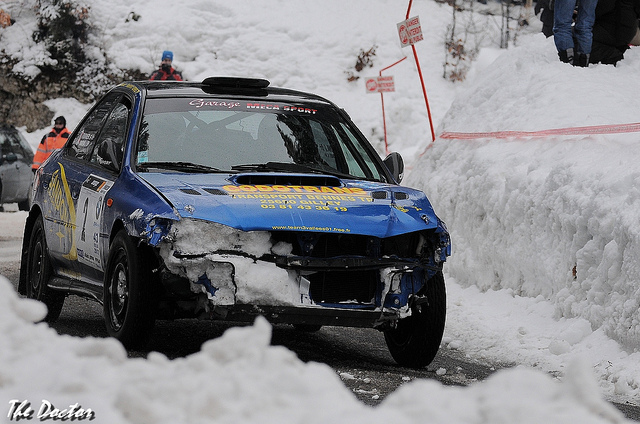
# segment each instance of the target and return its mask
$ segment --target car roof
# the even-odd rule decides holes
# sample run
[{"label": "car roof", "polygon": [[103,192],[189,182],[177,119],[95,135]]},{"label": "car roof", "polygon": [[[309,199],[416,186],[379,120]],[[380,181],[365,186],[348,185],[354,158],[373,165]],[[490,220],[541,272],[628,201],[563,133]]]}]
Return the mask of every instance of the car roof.
[{"label": "car roof", "polygon": [[269,81],[264,79],[237,77],[210,77],[200,82],[170,81],[139,81],[121,84],[133,84],[146,93],[147,98],[178,97],[202,97],[249,98],[253,99],[262,98],[269,101],[313,103],[336,107],[332,102],[320,96],[310,93],[290,89],[271,87]]}]

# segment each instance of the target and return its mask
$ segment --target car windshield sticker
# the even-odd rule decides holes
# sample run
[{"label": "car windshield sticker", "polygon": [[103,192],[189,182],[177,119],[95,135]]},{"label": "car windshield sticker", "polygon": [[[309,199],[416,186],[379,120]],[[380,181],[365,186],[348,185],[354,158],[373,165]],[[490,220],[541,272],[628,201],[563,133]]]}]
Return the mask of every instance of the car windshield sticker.
[{"label": "car windshield sticker", "polygon": [[204,108],[225,109],[233,109],[241,107],[241,103],[232,101],[219,101],[200,99],[194,99],[189,102],[189,105],[193,106],[196,108],[201,108],[206,107]]},{"label": "car windshield sticker", "polygon": [[114,183],[92,174],[83,182],[78,199],[78,211],[76,221],[76,230],[75,234],[77,250],[78,261],[103,271],[103,266],[99,248],[99,237],[103,205],[105,196]]},{"label": "car windshield sticker", "polygon": [[138,165],[140,163],[148,162],[148,151],[144,150],[146,151],[142,151],[138,152],[137,161]]},{"label": "car windshield sticker", "polygon": [[246,109],[274,110],[304,114],[314,115],[319,111],[316,109],[309,108],[302,106],[298,106],[279,104],[273,104],[251,103],[246,103]]},{"label": "car windshield sticker", "polygon": [[200,109],[204,110],[208,109],[215,110],[232,110],[255,111],[259,110],[269,112],[274,112],[310,115],[315,115],[318,113],[318,109],[307,107],[303,105],[295,105],[280,103],[243,102],[227,100],[213,100],[199,98],[201,99],[192,99],[188,101],[188,106],[195,109]]}]

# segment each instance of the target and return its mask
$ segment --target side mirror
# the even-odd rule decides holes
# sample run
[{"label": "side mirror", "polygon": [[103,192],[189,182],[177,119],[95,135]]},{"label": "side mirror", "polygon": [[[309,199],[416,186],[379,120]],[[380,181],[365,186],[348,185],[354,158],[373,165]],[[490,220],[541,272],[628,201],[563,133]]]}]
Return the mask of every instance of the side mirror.
[{"label": "side mirror", "polygon": [[109,169],[118,172],[120,165],[120,157],[119,146],[110,139],[106,139],[100,143],[98,150],[98,156],[100,157],[102,165]]},{"label": "side mirror", "polygon": [[11,153],[6,154],[3,159],[7,162],[10,163],[16,162],[18,160],[18,156],[14,153],[13,152]]},{"label": "side mirror", "polygon": [[392,152],[384,159],[384,163],[391,173],[396,182],[399,183],[402,181],[404,172],[404,162],[402,156],[396,152]]}]

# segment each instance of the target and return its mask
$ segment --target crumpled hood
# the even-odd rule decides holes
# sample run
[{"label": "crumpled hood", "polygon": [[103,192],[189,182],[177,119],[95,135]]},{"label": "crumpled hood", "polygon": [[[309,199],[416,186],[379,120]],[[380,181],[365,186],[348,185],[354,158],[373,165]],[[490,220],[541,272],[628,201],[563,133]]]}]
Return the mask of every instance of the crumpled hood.
[{"label": "crumpled hood", "polygon": [[[356,180],[341,180],[341,185],[249,184],[237,184],[238,175],[214,174],[143,173],[139,175],[157,189],[177,210],[181,216],[216,222],[245,231],[304,231],[345,233],[375,236],[382,238],[437,227],[438,220],[426,196],[420,191],[400,186]],[[292,174],[290,180],[294,181],[302,175]],[[278,178],[282,179],[282,174],[278,174]]]}]

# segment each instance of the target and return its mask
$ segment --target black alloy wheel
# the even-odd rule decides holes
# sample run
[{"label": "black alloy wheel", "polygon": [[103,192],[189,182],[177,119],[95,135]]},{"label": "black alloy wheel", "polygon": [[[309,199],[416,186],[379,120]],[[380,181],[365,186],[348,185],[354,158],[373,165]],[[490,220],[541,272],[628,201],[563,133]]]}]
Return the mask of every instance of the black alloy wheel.
[{"label": "black alloy wheel", "polygon": [[426,295],[427,302],[412,306],[412,313],[409,317],[399,320],[396,327],[384,331],[385,340],[392,356],[399,365],[414,368],[423,368],[432,362],[438,351],[444,332],[446,316],[446,292],[444,278],[441,271],[429,279],[419,295]]},{"label": "black alloy wheel", "polygon": [[43,302],[49,309],[44,321],[49,322],[54,322],[59,318],[66,296],[64,292],[54,290],[48,287],[47,283],[52,273],[52,268],[48,252],[44,230],[44,224],[41,214],[36,220],[29,236],[29,241],[27,257],[26,294],[28,298],[34,299]]},{"label": "black alloy wheel", "polygon": [[150,338],[155,322],[155,304],[152,289],[152,276],[149,265],[150,261],[145,261],[146,250],[145,246],[136,246],[124,229],[116,234],[111,245],[105,275],[103,313],[108,334],[117,339],[128,349],[145,349]]}]

